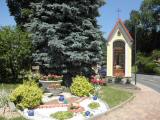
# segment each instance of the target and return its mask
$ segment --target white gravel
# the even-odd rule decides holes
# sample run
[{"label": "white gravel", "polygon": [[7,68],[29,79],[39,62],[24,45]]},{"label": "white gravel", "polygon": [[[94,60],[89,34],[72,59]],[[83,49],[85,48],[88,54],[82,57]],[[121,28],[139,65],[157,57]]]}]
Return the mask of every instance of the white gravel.
[{"label": "white gravel", "polygon": [[[60,111],[67,111],[67,107],[56,107],[54,108],[39,108],[34,110],[35,112],[34,116],[32,117],[28,116],[27,111],[27,109],[26,109],[22,112],[20,113],[26,118],[32,120],[56,120],[52,118],[49,116],[53,113]],[[80,101],[80,106],[84,107],[85,109],[85,111],[89,111],[94,115],[92,116],[96,116],[104,113],[108,111],[109,108],[108,105],[107,105],[102,101],[98,99],[99,100],[94,100],[91,98],[87,98],[89,99],[86,99],[81,102]],[[72,118],[68,120],[82,120],[87,119],[89,118],[85,118],[81,113],[75,113],[73,118]],[[89,102],[90,103],[92,102],[97,102],[101,105],[100,106],[99,108],[95,110],[91,110],[88,106]]]}]

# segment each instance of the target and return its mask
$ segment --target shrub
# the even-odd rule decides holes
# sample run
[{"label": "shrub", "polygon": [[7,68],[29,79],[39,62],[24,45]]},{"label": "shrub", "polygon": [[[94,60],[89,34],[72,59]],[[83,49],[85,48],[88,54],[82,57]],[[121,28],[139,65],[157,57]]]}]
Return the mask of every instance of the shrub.
[{"label": "shrub", "polygon": [[73,80],[73,82],[70,88],[72,94],[76,95],[77,96],[88,96],[90,92],[91,93],[92,92],[94,88],[92,84],[90,83],[89,82],[87,78],[83,76],[76,76]]},{"label": "shrub", "polygon": [[35,82],[39,82],[40,78],[41,80],[42,75],[38,72],[32,73],[34,72],[28,71],[27,71],[24,76],[24,80],[28,81],[29,80],[34,80]]},{"label": "shrub", "polygon": [[160,75],[160,67],[156,67],[152,70],[158,75]]},{"label": "shrub", "polygon": [[69,119],[73,117],[73,113],[66,111],[60,111],[62,112],[58,112],[51,114],[51,118],[52,117],[58,120],[64,120]]},{"label": "shrub", "polygon": [[122,81],[122,77],[116,77],[115,79],[115,83],[120,83]]},{"label": "shrub", "polygon": [[127,77],[126,84],[131,84],[131,80],[128,78]]},{"label": "shrub", "polygon": [[0,120],[6,120],[6,118],[1,116],[0,115]]},{"label": "shrub", "polygon": [[100,104],[96,102],[93,102],[89,104],[88,107],[92,109],[96,109],[100,107]]},{"label": "shrub", "polygon": [[34,81],[28,81],[26,82],[25,82],[21,85],[16,88],[11,94],[10,96],[10,100],[14,102],[17,106],[23,109],[26,108],[33,108],[37,106],[41,103],[42,95],[42,91]]},{"label": "shrub", "polygon": [[147,73],[154,73],[154,70],[152,70],[156,67],[157,67],[156,63],[155,63],[151,61],[152,62],[147,63],[144,68],[144,72]]}]

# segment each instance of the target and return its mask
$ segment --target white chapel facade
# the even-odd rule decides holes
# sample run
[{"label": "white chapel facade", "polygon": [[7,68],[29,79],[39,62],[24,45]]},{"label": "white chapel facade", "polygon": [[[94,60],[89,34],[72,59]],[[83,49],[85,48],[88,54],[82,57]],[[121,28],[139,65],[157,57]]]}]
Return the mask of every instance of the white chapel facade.
[{"label": "white chapel facade", "polygon": [[121,19],[118,19],[118,20],[114,28],[110,34],[107,41],[107,77],[120,77],[129,78],[131,77],[132,59],[132,44],[133,40],[127,29]]}]

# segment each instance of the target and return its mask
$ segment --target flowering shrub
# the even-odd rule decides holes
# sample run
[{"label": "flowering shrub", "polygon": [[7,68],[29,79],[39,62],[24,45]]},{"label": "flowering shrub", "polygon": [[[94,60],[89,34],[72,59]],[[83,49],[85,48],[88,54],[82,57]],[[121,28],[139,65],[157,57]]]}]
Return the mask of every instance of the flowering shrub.
[{"label": "flowering shrub", "polygon": [[50,74],[47,76],[43,76],[42,78],[43,80],[54,81],[62,80],[63,76],[62,75],[58,75]]},{"label": "flowering shrub", "polygon": [[92,76],[91,81],[92,84],[99,85],[105,85],[106,83],[106,81],[101,79],[98,79],[94,76]]}]

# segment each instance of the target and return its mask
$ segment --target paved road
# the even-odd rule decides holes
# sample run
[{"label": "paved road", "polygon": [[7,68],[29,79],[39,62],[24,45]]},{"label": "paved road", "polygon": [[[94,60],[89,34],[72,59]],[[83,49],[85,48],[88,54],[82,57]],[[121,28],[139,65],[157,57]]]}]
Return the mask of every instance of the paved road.
[{"label": "paved road", "polygon": [[[160,76],[153,75],[149,75],[137,74],[137,82],[138,82],[147,86],[155,90],[160,93]],[[133,77],[134,79],[134,74]]]}]

